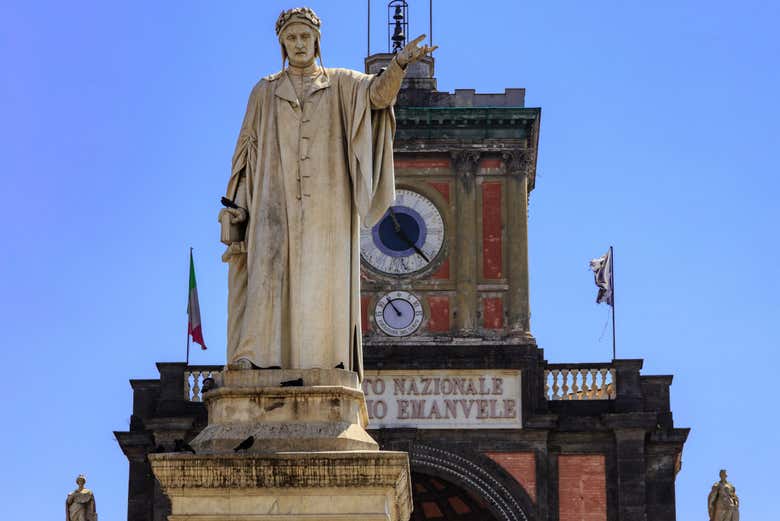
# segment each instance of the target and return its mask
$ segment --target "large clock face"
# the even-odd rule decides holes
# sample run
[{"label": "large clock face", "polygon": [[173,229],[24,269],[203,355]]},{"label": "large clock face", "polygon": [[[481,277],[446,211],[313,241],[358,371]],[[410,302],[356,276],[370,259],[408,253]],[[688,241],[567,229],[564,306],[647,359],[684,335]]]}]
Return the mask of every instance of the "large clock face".
[{"label": "large clock face", "polygon": [[444,223],[440,213],[431,200],[412,190],[398,189],[394,203],[379,222],[373,228],[361,230],[361,256],[365,263],[380,272],[393,275],[400,275],[412,273],[422,270],[431,264],[442,248],[444,237]]}]

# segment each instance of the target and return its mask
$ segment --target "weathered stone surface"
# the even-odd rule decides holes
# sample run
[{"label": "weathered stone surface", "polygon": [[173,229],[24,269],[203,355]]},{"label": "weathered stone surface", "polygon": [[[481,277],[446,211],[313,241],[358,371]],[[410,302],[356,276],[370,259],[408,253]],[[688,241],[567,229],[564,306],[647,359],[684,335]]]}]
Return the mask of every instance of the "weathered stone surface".
[{"label": "weathered stone surface", "polygon": [[[357,386],[357,375],[349,370],[263,370],[225,371],[220,386],[204,394],[204,400],[208,409],[209,423],[190,443],[199,454],[228,454],[250,435],[256,440],[246,452],[264,453],[303,451],[378,450],[378,446],[365,430],[368,418],[364,396]],[[281,387],[280,382],[302,379],[305,387]]]},{"label": "weathered stone surface", "polygon": [[325,369],[315,368],[313,369],[288,369],[266,370],[227,370],[222,373],[220,385],[231,387],[278,387],[281,382],[303,378],[305,386],[341,386],[356,389],[361,389],[356,372],[343,369]]},{"label": "weathered stone surface", "polygon": [[249,519],[254,521],[265,520],[407,520],[412,507],[408,458],[404,452],[366,452],[282,453],[270,455],[218,455],[154,454],[149,457],[154,473],[171,502],[170,521],[190,520],[213,521]]}]

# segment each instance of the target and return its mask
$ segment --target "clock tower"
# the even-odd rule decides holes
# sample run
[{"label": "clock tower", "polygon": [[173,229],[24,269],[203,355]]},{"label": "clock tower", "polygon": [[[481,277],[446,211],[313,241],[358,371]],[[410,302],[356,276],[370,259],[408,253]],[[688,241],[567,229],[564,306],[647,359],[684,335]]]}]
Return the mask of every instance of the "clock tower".
[{"label": "clock tower", "polygon": [[[396,106],[397,129],[395,141],[396,202],[376,226],[361,232],[362,284],[362,320],[366,346],[374,344],[489,340],[532,341],[530,330],[527,216],[529,195],[534,186],[541,109],[524,107],[524,89],[507,89],[501,94],[478,94],[468,88],[450,93],[437,91],[432,56],[411,66]],[[378,72],[393,54],[375,54],[366,59],[367,72]]]}]

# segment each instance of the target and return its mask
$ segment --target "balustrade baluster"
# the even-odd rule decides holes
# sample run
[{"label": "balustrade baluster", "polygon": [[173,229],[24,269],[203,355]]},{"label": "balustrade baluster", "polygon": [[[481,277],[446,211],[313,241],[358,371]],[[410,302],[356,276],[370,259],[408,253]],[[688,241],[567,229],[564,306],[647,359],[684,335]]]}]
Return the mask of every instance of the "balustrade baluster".
[{"label": "balustrade baluster", "polygon": [[589,400],[593,399],[593,395],[595,388],[595,379],[593,376],[593,369],[583,369],[583,379],[585,383],[584,387],[585,391],[583,394],[583,399]]},{"label": "balustrade baluster", "polygon": [[560,387],[558,383],[558,377],[561,370],[555,369],[552,371],[553,377],[553,385],[552,390],[553,388],[552,400],[559,400],[560,398],[559,393]]},{"label": "balustrade baluster", "polygon": [[545,369],[544,374],[544,395],[546,400],[550,400],[551,399],[550,392],[550,382],[549,384],[550,371]]},{"label": "balustrade baluster", "polygon": [[561,370],[563,378],[562,379],[562,399],[567,400],[571,398],[568,393],[569,387],[569,380],[570,370],[565,368]]},{"label": "balustrade baluster", "polygon": [[582,386],[580,396],[580,400],[586,400],[590,399],[590,390],[591,388],[588,382],[588,377],[590,369],[580,369],[581,378],[582,382]]},{"label": "balustrade baluster", "polygon": [[588,381],[588,376],[590,369],[581,369],[579,370],[581,377],[582,383],[581,385],[580,400],[586,400],[590,399],[589,392],[590,394],[590,387]]},{"label": "balustrade baluster", "polygon": [[600,384],[598,398],[601,399],[608,399],[608,375],[609,371],[608,368],[603,368],[599,370],[600,378]]},{"label": "balustrade baluster", "polygon": [[579,390],[578,381],[579,369],[574,369],[571,374],[572,374],[571,399],[575,400],[579,400],[581,398],[578,394],[578,388]]},{"label": "balustrade baluster", "polygon": [[200,389],[200,383],[201,371],[193,371],[193,382],[192,391],[193,395],[192,397],[192,401],[197,402],[201,402]]},{"label": "balustrade baluster", "polygon": [[190,384],[189,380],[191,372],[185,370],[184,375],[184,396],[186,401],[189,401],[191,397],[190,392]]},{"label": "balustrade baluster", "polygon": [[614,368],[609,370],[610,377],[610,381],[607,394],[609,399],[613,399],[616,397],[615,376],[615,372]]}]

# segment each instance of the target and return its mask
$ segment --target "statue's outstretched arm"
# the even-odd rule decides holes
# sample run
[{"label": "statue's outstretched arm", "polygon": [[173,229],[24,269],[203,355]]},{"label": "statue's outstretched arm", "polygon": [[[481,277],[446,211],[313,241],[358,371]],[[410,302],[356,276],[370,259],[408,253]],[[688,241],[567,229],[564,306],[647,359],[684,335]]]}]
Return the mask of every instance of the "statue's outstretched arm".
[{"label": "statue's outstretched arm", "polygon": [[405,73],[395,58],[390,63],[388,67],[372,81],[369,92],[372,109],[382,109],[394,104],[397,95],[400,89]]}]

